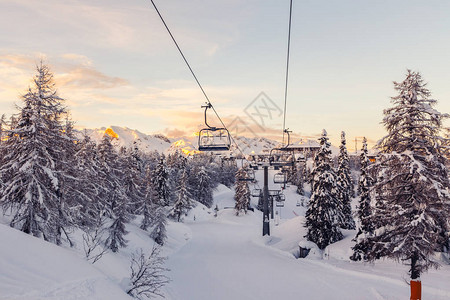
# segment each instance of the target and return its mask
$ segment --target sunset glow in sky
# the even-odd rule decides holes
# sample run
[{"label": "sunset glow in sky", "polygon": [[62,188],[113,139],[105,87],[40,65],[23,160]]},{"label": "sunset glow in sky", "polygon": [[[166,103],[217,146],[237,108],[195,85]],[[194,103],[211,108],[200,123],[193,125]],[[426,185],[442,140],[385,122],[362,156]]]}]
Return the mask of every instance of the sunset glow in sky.
[{"label": "sunset glow in sky", "polygon": [[[205,100],[149,1],[141,0],[76,0],[58,1],[0,0],[0,112],[9,115],[15,112],[14,104],[20,104],[20,96],[28,86],[40,59],[49,64],[55,74],[59,95],[64,98],[77,126],[95,128],[112,125],[124,126],[148,133],[160,132],[170,136],[190,135],[201,127],[203,116],[201,106]],[[361,1],[357,0],[324,1],[294,0],[292,31],[290,76],[286,124],[298,137],[317,137],[325,127],[334,145],[339,143],[341,129],[346,131],[350,151],[354,146],[354,138],[366,136],[372,144],[386,133],[381,124],[383,109],[390,107],[390,96],[396,96],[391,82],[404,80],[407,68],[421,72],[438,104],[437,110],[450,113],[450,1],[396,0]],[[190,0],[154,0],[158,6],[218,112],[227,125],[243,122],[237,131],[250,136],[259,135],[281,140],[282,116],[274,110],[270,118],[265,116],[264,130],[247,114],[255,98],[263,92],[282,110],[283,103],[289,0]],[[216,122],[211,114],[211,123]]]}]

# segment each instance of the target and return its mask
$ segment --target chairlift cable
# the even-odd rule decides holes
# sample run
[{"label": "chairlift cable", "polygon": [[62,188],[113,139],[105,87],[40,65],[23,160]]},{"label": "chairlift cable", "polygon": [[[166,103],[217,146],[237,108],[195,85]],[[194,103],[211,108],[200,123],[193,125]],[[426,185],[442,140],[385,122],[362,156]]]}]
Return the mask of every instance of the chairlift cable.
[{"label": "chairlift cable", "polygon": [[291,30],[292,16],[292,12],[293,0],[290,0],[289,24],[288,31],[287,55],[286,66],[285,85],[284,102],[284,106],[283,127],[283,145],[284,143],[285,129],[286,129],[285,125],[286,119],[287,99],[288,91],[288,85],[289,69],[290,49]]},{"label": "chairlift cable", "polygon": [[[225,129],[227,129],[227,128],[215,109],[205,91],[194,72],[187,59],[181,49],[172,33],[169,28],[164,19],[153,0],[150,0],[157,13],[170,36],[182,57],[184,61],[189,69],[197,84],[201,90],[207,102],[211,107],[220,122]],[[245,157],[244,153],[243,152],[240,148],[235,140],[231,134],[229,136],[243,157]]]}]

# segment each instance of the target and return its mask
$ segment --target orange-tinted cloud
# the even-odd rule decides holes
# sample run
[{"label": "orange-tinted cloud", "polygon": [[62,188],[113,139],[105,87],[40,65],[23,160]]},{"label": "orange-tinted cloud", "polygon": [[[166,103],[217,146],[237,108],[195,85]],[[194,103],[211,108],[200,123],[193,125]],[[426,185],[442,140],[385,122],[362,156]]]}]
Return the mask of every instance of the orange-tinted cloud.
[{"label": "orange-tinted cloud", "polygon": [[127,85],[130,83],[126,80],[118,77],[114,77],[108,76],[101,72],[97,70],[90,67],[82,66],[77,66],[66,73],[56,75],[56,83],[60,86],[77,87],[97,89],[108,89]]}]

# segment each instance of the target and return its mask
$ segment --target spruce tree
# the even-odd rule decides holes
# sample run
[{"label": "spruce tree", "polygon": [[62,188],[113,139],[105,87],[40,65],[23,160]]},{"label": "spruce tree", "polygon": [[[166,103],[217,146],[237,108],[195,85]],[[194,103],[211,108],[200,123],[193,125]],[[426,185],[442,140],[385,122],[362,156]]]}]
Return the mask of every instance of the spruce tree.
[{"label": "spruce tree", "polygon": [[310,241],[316,243],[319,248],[323,249],[330,244],[340,240],[344,237],[339,228],[339,221],[341,218],[338,208],[339,205],[336,194],[336,175],[332,167],[330,144],[327,137],[327,133],[324,129],[320,140],[320,147],[314,158],[314,166],[312,172],[312,193],[306,214],[306,221],[305,226],[307,230],[306,238]]},{"label": "spruce tree", "polygon": [[188,188],[188,178],[187,174],[186,169],[183,169],[182,175],[178,184],[177,191],[178,198],[174,205],[172,209],[171,216],[179,222],[181,221],[181,216],[186,213],[192,208],[192,204],[190,198],[191,198],[191,194]]},{"label": "spruce tree", "polygon": [[236,174],[236,183],[235,194],[234,198],[236,202],[235,205],[235,209],[237,217],[241,211],[245,211],[243,212],[246,213],[250,202],[250,192],[249,188],[248,183],[247,181],[241,181],[238,179],[247,178],[248,178],[248,175],[245,169],[246,168],[240,168]]},{"label": "spruce tree", "polygon": [[345,132],[341,132],[341,139],[340,152],[338,158],[337,181],[336,179],[337,190],[337,194],[339,202],[339,209],[341,212],[343,218],[340,222],[340,227],[344,229],[355,229],[355,223],[352,215],[351,202],[351,197],[353,194],[353,189],[354,189],[350,174],[349,158],[346,146]]},{"label": "spruce tree", "polygon": [[104,209],[100,196],[106,194],[106,188],[103,181],[99,179],[101,172],[101,167],[97,151],[97,145],[90,138],[85,131],[79,144],[79,148],[75,156],[76,161],[77,177],[79,184],[77,187],[75,197],[79,198],[81,203],[83,203],[80,213],[80,221],[78,225],[83,228],[89,229],[90,226],[95,226],[103,213]]},{"label": "spruce tree", "polygon": [[23,106],[19,108],[20,112],[17,116],[12,118],[10,129],[5,132],[7,139],[2,146],[5,155],[0,172],[2,174],[5,186],[2,190],[0,201],[3,209],[10,209],[13,215],[10,225],[27,233],[60,244],[62,232],[65,232],[68,239],[66,228],[72,225],[72,216],[76,214],[79,207],[68,201],[66,184],[71,180],[68,176],[71,172],[67,169],[72,167],[67,162],[66,150],[72,154],[72,149],[66,148],[74,145],[71,137],[67,135],[62,121],[67,115],[66,109],[63,105],[63,99],[58,96],[50,69],[41,62],[37,67],[37,74],[34,78],[32,87],[29,87],[28,92],[22,96]]},{"label": "spruce tree", "polygon": [[144,230],[148,230],[148,228],[153,226],[155,218],[155,211],[157,206],[157,202],[158,196],[155,188],[154,187],[154,182],[152,178],[152,172],[150,163],[147,163],[145,170],[145,191],[143,200],[141,208],[139,209],[139,213],[143,215],[143,218],[141,223],[140,228]]},{"label": "spruce tree", "polygon": [[150,237],[158,244],[162,246],[165,242],[167,238],[166,228],[167,224],[166,210],[165,207],[160,207],[156,208],[155,213],[154,227],[151,233],[150,232]]},{"label": "spruce tree", "polygon": [[213,190],[212,185],[211,178],[206,169],[204,166],[201,166],[198,173],[196,175],[198,182],[198,192],[197,190],[198,201],[203,204],[209,208],[212,206],[213,202]]},{"label": "spruce tree", "polygon": [[128,206],[130,213],[134,214],[138,214],[143,202],[145,190],[144,179],[144,172],[143,167],[142,154],[137,147],[136,142],[131,149],[124,149],[121,153],[121,157],[122,167],[124,174],[124,178],[123,183],[125,191],[126,197],[127,195],[129,205]]},{"label": "spruce tree", "polygon": [[447,243],[445,236],[448,231],[448,217],[450,212],[449,185],[448,173],[445,167],[445,159],[441,152],[438,141],[444,115],[433,108],[436,103],[435,99],[430,99],[430,92],[427,88],[420,73],[408,70],[406,78],[402,83],[393,82],[398,95],[392,98],[393,107],[384,110],[383,124],[389,133],[379,141],[378,146],[380,153],[374,166],[377,172],[377,177],[374,189],[376,204],[373,220],[376,229],[373,236],[368,239],[372,249],[366,254],[369,261],[382,257],[388,257],[408,262],[411,280],[417,280],[428,268],[438,266],[432,257],[434,251]]},{"label": "spruce tree", "polygon": [[101,142],[98,146],[99,159],[101,164],[100,172],[100,176],[106,188],[103,190],[103,194],[100,196],[100,200],[105,211],[105,215],[110,218],[111,224],[108,229],[109,235],[106,240],[106,246],[114,252],[118,251],[120,247],[126,247],[127,243],[124,237],[128,232],[125,229],[125,224],[129,222],[131,218],[128,207],[128,200],[123,183],[124,176],[117,151],[113,147],[110,136],[105,134]]},{"label": "spruce tree", "polygon": [[371,188],[374,182],[370,174],[369,168],[370,162],[368,157],[367,142],[366,138],[364,137],[360,156],[361,172],[359,179],[358,190],[359,196],[360,198],[357,213],[359,221],[358,231],[354,241],[356,241],[356,245],[352,248],[354,252],[350,258],[353,260],[360,260],[365,258],[367,252],[370,250],[367,238],[372,235],[374,230],[372,216],[371,200],[370,193]]},{"label": "spruce tree", "polygon": [[170,201],[169,187],[168,182],[169,176],[166,164],[164,155],[162,155],[158,164],[156,167],[154,174],[154,186],[158,195],[158,200],[157,198],[158,203],[155,203],[159,206],[168,206]]}]

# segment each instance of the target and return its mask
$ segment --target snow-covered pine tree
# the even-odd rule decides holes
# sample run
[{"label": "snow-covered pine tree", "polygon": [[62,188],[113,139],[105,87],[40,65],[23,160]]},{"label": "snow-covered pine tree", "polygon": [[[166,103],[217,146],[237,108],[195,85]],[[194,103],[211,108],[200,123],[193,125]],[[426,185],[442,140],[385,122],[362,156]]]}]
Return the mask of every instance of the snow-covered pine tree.
[{"label": "snow-covered pine tree", "polygon": [[159,206],[168,206],[170,202],[170,196],[168,182],[169,177],[168,171],[166,166],[165,157],[166,156],[162,155],[158,164],[154,172],[154,186],[158,195],[158,200],[157,198],[158,203],[155,203]]},{"label": "snow-covered pine tree", "polygon": [[124,173],[123,185],[128,199],[128,206],[130,213],[134,214],[138,214],[143,202],[145,192],[144,177],[143,163],[142,158],[142,154],[135,142],[130,150],[124,149],[121,153],[122,169]]},{"label": "snow-covered pine tree", "polygon": [[106,189],[103,190],[103,194],[100,197],[106,216],[111,219],[111,224],[108,229],[109,236],[107,238],[105,242],[107,247],[113,252],[117,252],[120,247],[126,247],[127,243],[124,236],[128,233],[125,228],[125,224],[129,222],[131,218],[128,207],[128,200],[123,183],[124,176],[118,154],[111,143],[111,137],[106,134],[103,137],[101,142],[98,146],[99,159],[101,164],[100,173],[100,178],[105,185]]},{"label": "snow-covered pine tree", "polygon": [[34,78],[33,84],[22,98],[23,104],[17,117],[12,118],[10,129],[6,131],[7,139],[2,147],[5,151],[4,163],[1,167],[0,173],[3,177],[5,187],[2,191],[0,201],[4,210],[10,209],[13,216],[10,225],[23,231],[56,243],[61,243],[61,231],[65,231],[65,227],[71,226],[71,214],[76,214],[77,208],[63,201],[67,199],[62,183],[66,181],[68,172],[62,168],[67,166],[64,155],[69,137],[65,134],[62,120],[67,114],[63,101],[57,94],[53,80],[53,75],[48,67],[41,62],[37,67],[37,74]]},{"label": "snow-covered pine tree", "polygon": [[179,181],[177,189],[177,196],[178,196],[177,200],[174,204],[170,216],[179,222],[181,221],[181,216],[189,211],[192,207],[191,198],[191,194],[188,188],[188,177],[185,167],[182,172],[182,175]]},{"label": "snow-covered pine tree", "polygon": [[[79,224],[81,221],[82,217],[80,213],[81,207],[85,204],[83,200],[78,197],[78,190],[81,182],[78,178],[78,171],[76,167],[76,160],[75,155],[77,152],[77,139],[75,136],[73,128],[74,124],[67,116],[62,126],[61,133],[55,136],[53,142],[53,150],[60,149],[57,153],[58,159],[56,159],[56,168],[58,171],[58,178],[60,185],[58,194],[60,198],[59,201],[59,217],[56,224],[57,231],[56,234],[56,243],[61,245],[62,234],[63,234],[71,246],[74,246],[65,228]],[[71,208],[78,208],[71,212]]]},{"label": "snow-covered pine tree", "polygon": [[250,192],[249,188],[248,183],[247,181],[241,181],[238,179],[243,178],[248,178],[248,175],[245,169],[246,168],[240,168],[236,174],[236,178],[235,182],[236,182],[235,194],[234,198],[236,202],[235,203],[235,207],[236,215],[238,216],[241,211],[245,211],[243,212],[246,213],[250,202]]},{"label": "snow-covered pine tree", "polygon": [[339,228],[340,213],[338,209],[338,201],[336,195],[336,175],[332,167],[330,144],[327,137],[327,133],[324,129],[320,140],[320,147],[314,158],[314,166],[311,174],[312,178],[312,193],[306,214],[306,220],[305,227],[308,229],[306,237],[309,241],[316,243],[321,250],[330,244],[340,240],[344,237]]},{"label": "snow-covered pine tree", "polygon": [[151,233],[150,232],[150,237],[158,244],[162,246],[165,242],[167,238],[166,228],[167,224],[167,213],[165,207],[161,206],[156,208],[155,212],[154,227]]},{"label": "snow-covered pine tree", "polygon": [[100,196],[106,194],[106,188],[103,181],[99,179],[101,173],[100,169],[101,169],[97,151],[97,145],[91,140],[86,131],[84,131],[82,139],[79,144],[79,149],[75,155],[77,172],[77,178],[80,183],[77,188],[75,197],[79,198],[79,202],[83,203],[80,212],[80,221],[77,225],[84,229],[89,230],[91,226],[97,226],[102,214],[103,214],[104,210]]},{"label": "snow-covered pine tree", "polygon": [[444,158],[438,146],[438,134],[441,128],[443,119],[448,116],[442,114],[433,108],[436,103],[435,99],[430,99],[430,92],[427,88],[420,73],[408,70],[405,81],[399,83],[393,82],[398,95],[392,98],[393,107],[384,110],[383,124],[389,133],[379,141],[378,146],[380,153],[374,166],[378,172],[374,190],[376,205],[374,220],[375,226],[374,236],[369,238],[371,249],[367,254],[368,260],[374,260],[382,257],[386,257],[409,262],[409,273],[412,281],[420,280],[420,275],[431,267],[436,267],[437,263],[432,258],[434,251],[442,247],[447,241],[444,237],[449,230],[447,221],[450,211],[449,180]]},{"label": "snow-covered pine tree", "polygon": [[293,184],[297,186],[296,193],[300,195],[304,195],[304,186],[305,168],[307,167],[302,164],[298,163],[295,166],[295,171],[293,179]]},{"label": "snow-covered pine tree", "polygon": [[340,227],[344,229],[354,229],[356,228],[354,220],[352,214],[351,203],[351,199],[353,192],[354,187],[350,175],[349,158],[346,146],[345,131],[341,131],[341,139],[340,152],[338,158],[338,164],[336,184],[337,186],[337,195],[339,203],[339,208],[343,217],[343,218],[340,222]]},{"label": "snow-covered pine tree", "polygon": [[373,226],[371,202],[370,191],[374,182],[369,171],[370,162],[368,156],[367,141],[365,136],[362,143],[361,156],[360,154],[361,173],[359,178],[358,191],[360,198],[357,213],[359,221],[358,231],[354,241],[356,241],[356,245],[352,249],[354,252],[350,258],[355,261],[364,259],[366,254],[369,250],[369,245],[367,241],[367,237],[371,236],[374,230]]},{"label": "snow-covered pine tree", "polygon": [[235,184],[235,175],[237,171],[237,167],[235,162],[230,160],[226,160],[222,159],[221,164],[221,166],[218,171],[220,172],[220,183],[230,188]]},{"label": "snow-covered pine tree", "polygon": [[442,151],[444,156],[446,157],[447,169],[450,167],[450,127],[446,127],[445,129],[444,127],[444,135],[442,143]]},{"label": "snow-covered pine tree", "polygon": [[139,211],[139,213],[143,215],[143,218],[140,227],[142,230],[146,230],[154,224],[155,215],[155,211],[157,206],[157,202],[158,196],[156,190],[153,185],[154,183],[152,175],[151,165],[148,161],[145,168],[145,180],[144,178],[145,186],[145,191],[143,200],[142,205]]},{"label": "snow-covered pine tree", "polygon": [[196,175],[198,180],[198,189],[197,191],[198,201],[203,204],[209,208],[212,206],[213,202],[213,189],[212,187],[211,178],[206,169],[204,166],[200,166],[199,171]]},{"label": "snow-covered pine tree", "polygon": [[2,114],[0,118],[0,146],[3,140],[4,134],[4,132],[6,128],[7,122],[6,123],[6,118],[5,114]]}]

